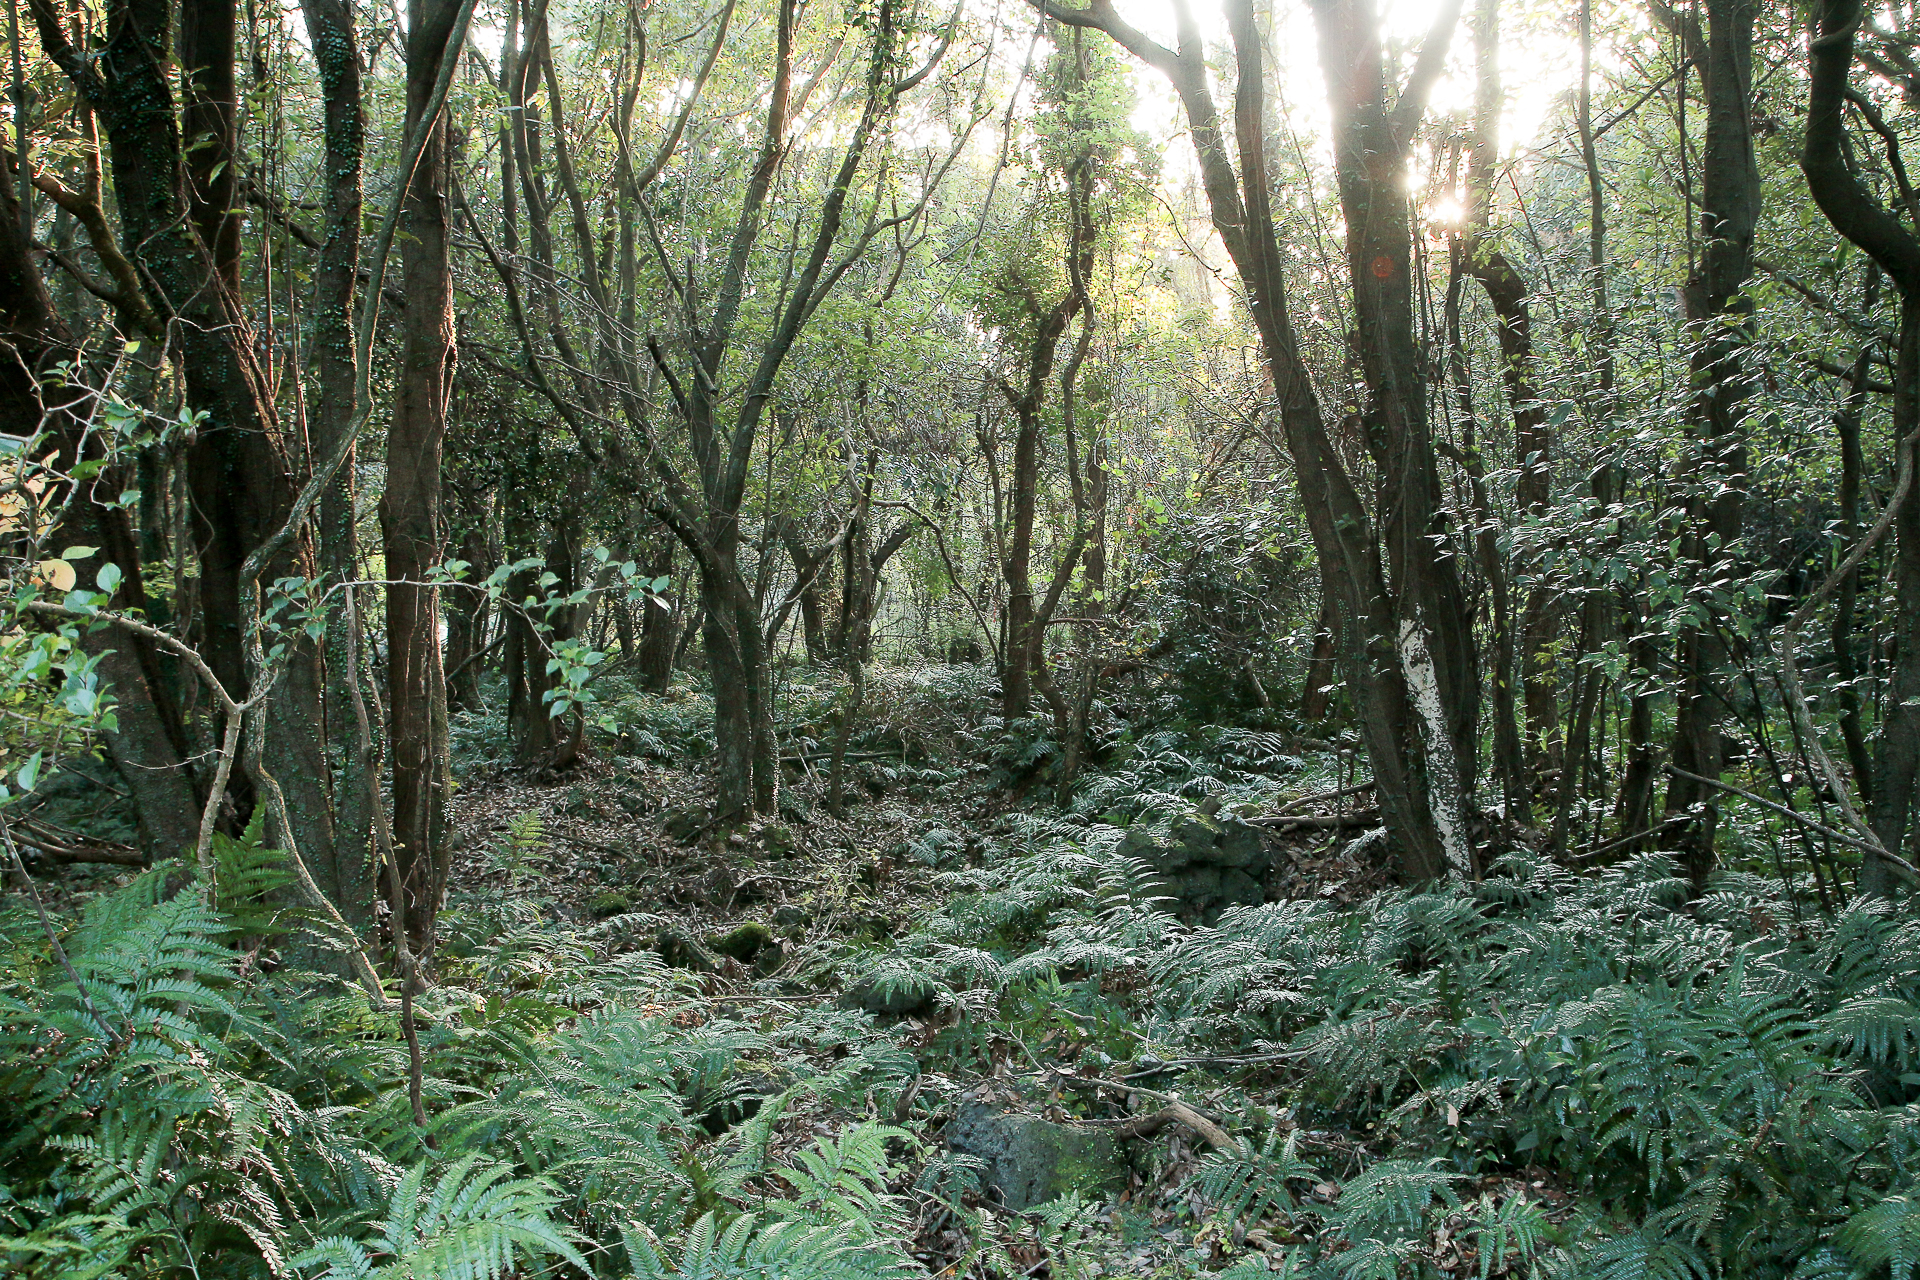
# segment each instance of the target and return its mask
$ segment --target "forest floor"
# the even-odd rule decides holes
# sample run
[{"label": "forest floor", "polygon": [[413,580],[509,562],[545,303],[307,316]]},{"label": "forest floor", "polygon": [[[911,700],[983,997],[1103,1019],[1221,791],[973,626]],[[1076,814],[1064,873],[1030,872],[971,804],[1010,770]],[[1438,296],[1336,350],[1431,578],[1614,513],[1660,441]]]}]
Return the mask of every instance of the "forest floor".
[{"label": "forest floor", "polygon": [[[828,813],[824,759],[789,760],[780,819],[712,824],[713,778],[702,762],[624,753],[625,742],[610,741],[559,776],[497,764],[468,772],[453,810],[459,834],[452,902],[526,898],[558,925],[586,930],[615,949],[649,948],[690,975],[692,1003],[677,1016],[685,1022],[760,1009],[763,1028],[779,1022],[778,1009],[826,1003],[872,1015],[872,1033],[914,1053],[920,1078],[881,1116],[912,1134],[915,1153],[896,1177],[896,1190],[911,1190],[941,1163],[943,1130],[978,1105],[1075,1129],[1108,1130],[1123,1135],[1127,1186],[1089,1187],[1061,1213],[1009,1211],[991,1185],[961,1192],[959,1217],[923,1195],[914,1223],[915,1257],[940,1274],[999,1273],[1027,1276],[1195,1274],[1241,1258],[1279,1257],[1291,1235],[1217,1221],[1193,1179],[1223,1131],[1272,1117],[1248,1106],[1245,1087],[1214,1087],[1174,1095],[1148,1086],[1166,1071],[1149,1057],[1134,1076],[1112,1062],[1111,1089],[1087,1089],[1103,1075],[1075,1027],[989,1029],[984,1045],[956,1055],[948,1042],[967,1011],[878,994],[860,979],[862,961],[895,946],[954,896],[955,877],[929,867],[922,839],[959,833],[963,864],[989,860],[1025,826],[1053,815],[1039,768],[1013,773],[994,759],[926,758],[927,742],[913,742],[927,767],[902,784],[885,751],[858,751],[844,817]],[[1390,868],[1355,828],[1301,829],[1273,833],[1268,898],[1347,906],[1390,884]],[[1296,780],[1275,776],[1240,813],[1281,809],[1324,822],[1348,803],[1319,799],[1326,775],[1307,769]],[[799,1106],[786,1112],[773,1144],[788,1151],[860,1117]],[[1308,1138],[1358,1169],[1366,1137],[1325,1131]],[[1474,1255],[1454,1247],[1449,1272],[1476,1274]],[[1178,1096],[1189,1111],[1167,1124],[1165,1105]],[[830,1045],[818,1056],[824,1073],[842,1050]],[[1521,1187],[1517,1179],[1490,1178],[1484,1189]],[[1323,1182],[1314,1194],[1331,1204],[1338,1187]],[[1447,1231],[1441,1227],[1434,1256],[1447,1256]]]},{"label": "forest floor", "polygon": [[[1657,850],[1574,867],[1542,855],[1520,830],[1486,830],[1486,874],[1473,883],[1394,886],[1350,743],[1183,719],[1173,703],[1108,707],[1094,763],[1062,796],[1046,726],[998,719],[990,674],[974,667],[876,671],[849,754],[845,815],[829,814],[822,775],[840,690],[827,677],[783,672],[779,717],[790,766],[777,818],[714,823],[710,704],[685,685],[655,697],[603,680],[590,752],[558,777],[514,766],[503,716],[480,711],[455,718],[457,866],[411,1029],[338,975],[304,970],[293,946],[255,965],[261,946],[312,928],[280,889],[292,881],[256,837],[216,841],[216,914],[186,869],[69,868],[43,878],[58,912],[80,911],[65,954],[94,988],[193,1037],[194,1100],[267,1085],[322,1108],[280,1137],[295,1163],[349,1149],[397,1183],[405,1168],[532,1178],[603,1276],[777,1276],[783,1280],[1323,1276],[1333,1280],[1528,1276],[1833,1278],[1886,1273],[1920,1198],[1920,930],[1908,903],[1839,893],[1834,882],[1769,874],[1773,832],[1749,815],[1704,896]],[[65,1100],[45,1131],[80,1151],[103,1109],[145,1106],[152,1091],[88,1089],[107,1044],[36,914],[16,901],[0,920],[16,1006],[65,1029],[38,1096]],[[318,1179],[306,1191],[369,1221],[384,1200]],[[228,1112],[192,1103],[192,1123],[220,1135]],[[70,807],[107,802],[76,773]]]}]

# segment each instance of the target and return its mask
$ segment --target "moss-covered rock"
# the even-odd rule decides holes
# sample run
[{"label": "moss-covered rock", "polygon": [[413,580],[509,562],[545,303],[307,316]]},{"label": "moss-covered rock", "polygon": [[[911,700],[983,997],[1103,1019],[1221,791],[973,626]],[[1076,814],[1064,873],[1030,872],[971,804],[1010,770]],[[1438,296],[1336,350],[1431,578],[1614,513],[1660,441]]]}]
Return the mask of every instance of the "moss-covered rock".
[{"label": "moss-covered rock", "polygon": [[730,957],[744,964],[751,964],[769,947],[776,945],[772,929],[764,923],[751,921],[742,923],[722,933],[714,935],[708,939],[708,947],[717,954]]},{"label": "moss-covered rock", "polygon": [[1001,1112],[980,1103],[963,1104],[943,1135],[950,1149],[982,1160],[984,1182],[1009,1208],[1019,1212],[1074,1192],[1095,1199],[1118,1194],[1127,1187],[1129,1170],[1120,1144],[1110,1132],[1049,1122],[1032,1116]]},{"label": "moss-covered rock", "polygon": [[669,967],[687,969],[697,972],[708,973],[716,971],[720,966],[719,958],[699,941],[678,927],[669,925],[660,928],[655,937],[655,947],[663,962]]},{"label": "moss-covered rock", "polygon": [[587,912],[596,919],[605,919],[631,911],[631,901],[627,893],[617,890],[605,890],[591,897],[585,905]]}]

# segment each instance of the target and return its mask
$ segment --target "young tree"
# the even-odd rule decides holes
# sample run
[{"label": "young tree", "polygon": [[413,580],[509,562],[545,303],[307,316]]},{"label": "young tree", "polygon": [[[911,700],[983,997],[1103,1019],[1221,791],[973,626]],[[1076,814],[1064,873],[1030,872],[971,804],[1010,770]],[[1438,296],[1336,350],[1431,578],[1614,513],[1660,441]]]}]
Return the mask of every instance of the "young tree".
[{"label": "young tree", "polygon": [[1752,387],[1745,365],[1750,344],[1752,303],[1743,292],[1751,273],[1761,193],[1750,120],[1754,0],[1709,0],[1705,53],[1697,68],[1708,108],[1700,172],[1700,253],[1682,294],[1695,344],[1692,357],[1694,451],[1687,504],[1689,526],[1683,550],[1697,573],[1707,616],[1680,636],[1678,707],[1673,753],[1676,768],[1665,802],[1669,814],[1697,811],[1700,817],[1686,836],[1689,871],[1701,892],[1712,864],[1718,800],[1711,789],[1684,774],[1719,779],[1724,691],[1715,684],[1723,658],[1717,618],[1735,572],[1748,477],[1744,419]]},{"label": "young tree", "polygon": [[1348,273],[1367,399],[1359,414],[1376,475],[1372,510],[1336,449],[1289,313],[1285,260],[1272,217],[1265,142],[1263,47],[1251,0],[1230,0],[1226,9],[1236,65],[1231,103],[1238,169],[1210,88],[1203,41],[1189,5],[1176,0],[1177,48],[1167,48],[1127,23],[1107,0],[1083,8],[1036,0],[1048,15],[1069,24],[1100,29],[1171,81],[1187,113],[1215,228],[1239,273],[1268,367],[1320,564],[1325,595],[1335,602],[1343,672],[1357,704],[1386,824],[1408,879],[1475,874],[1467,817],[1477,745],[1477,665],[1455,557],[1440,500],[1436,456],[1427,421],[1423,357],[1413,331],[1411,210],[1404,174],[1428,88],[1441,70],[1460,4],[1443,4],[1407,82],[1396,91],[1389,85],[1376,14],[1368,0],[1316,0],[1314,11],[1334,123],[1335,165],[1346,226]]}]

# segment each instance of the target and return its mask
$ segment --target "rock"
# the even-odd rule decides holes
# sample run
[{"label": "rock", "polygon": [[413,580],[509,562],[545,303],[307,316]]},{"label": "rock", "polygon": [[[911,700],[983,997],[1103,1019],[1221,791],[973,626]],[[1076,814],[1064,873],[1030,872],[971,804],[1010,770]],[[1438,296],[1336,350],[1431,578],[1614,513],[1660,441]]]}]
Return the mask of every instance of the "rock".
[{"label": "rock", "polygon": [[891,916],[883,912],[873,911],[853,915],[849,921],[855,937],[877,942],[885,942],[895,935],[895,923]]},{"label": "rock", "polygon": [[1115,850],[1115,857],[1145,860],[1158,866],[1162,855],[1166,852],[1146,829],[1129,829]]},{"label": "rock", "polygon": [[792,856],[796,848],[796,840],[790,828],[781,823],[766,823],[759,831],[759,841],[769,857],[783,859]]},{"label": "rock", "polygon": [[857,1009],[882,1016],[903,1016],[925,1012],[934,1005],[934,992],[931,985],[924,987],[897,986],[884,991],[876,980],[868,979],[857,983],[842,994],[838,1002],[842,1008]]},{"label": "rock", "polygon": [[704,874],[693,887],[693,894],[700,903],[718,911],[729,911],[736,896],[738,882],[731,869],[723,865],[713,867]]},{"label": "rock", "polygon": [[1237,905],[1257,906],[1265,902],[1265,893],[1262,885],[1244,872],[1237,869],[1229,868],[1221,871],[1219,888],[1217,893],[1220,906]]},{"label": "rock", "polygon": [[1221,829],[1209,822],[1193,819],[1176,822],[1168,833],[1172,842],[1186,850],[1189,857],[1196,861],[1212,861],[1210,856]]},{"label": "rock", "polygon": [[1165,841],[1157,841],[1143,830],[1130,830],[1116,849],[1117,855],[1142,859],[1158,873],[1164,890],[1180,912],[1211,922],[1228,906],[1261,904],[1265,899],[1262,882],[1273,865],[1264,830],[1231,815],[1217,822],[1203,817],[1176,822]]},{"label": "rock", "polygon": [[596,919],[605,919],[628,912],[631,908],[631,901],[626,893],[616,890],[608,890],[597,894],[586,903],[586,911]]},{"label": "rock", "polygon": [[723,933],[708,938],[708,946],[713,952],[733,958],[744,964],[752,964],[766,948],[777,945],[768,925],[755,921],[740,924]]},{"label": "rock", "polygon": [[780,907],[774,912],[773,922],[779,928],[791,930],[804,926],[808,918],[808,913],[802,908],[796,905],[788,904]]},{"label": "rock", "polygon": [[701,809],[689,807],[669,810],[662,817],[662,826],[666,835],[677,843],[685,844],[691,840],[707,825],[708,815]]},{"label": "rock", "polygon": [[701,1125],[710,1135],[717,1136],[756,1115],[767,1099],[780,1093],[791,1081],[765,1073],[757,1073],[730,1083],[724,1093],[702,1116]]},{"label": "rock", "polygon": [[1252,868],[1255,876],[1263,872],[1270,862],[1264,834],[1259,828],[1238,819],[1230,819],[1222,824],[1214,847],[1215,861],[1222,866],[1244,869]]},{"label": "rock", "polygon": [[984,1162],[983,1183],[1012,1210],[1022,1211],[1074,1192],[1094,1198],[1117,1194],[1128,1186],[1128,1169],[1121,1146],[1112,1133],[1049,1122],[1032,1116],[999,1112],[981,1103],[963,1104],[943,1135],[949,1148]]},{"label": "rock", "polygon": [[1175,891],[1175,896],[1183,903],[1192,904],[1210,901],[1218,895],[1220,874],[1217,868],[1201,866],[1189,868],[1167,879],[1166,885]]},{"label": "rock", "polygon": [[663,926],[656,935],[655,948],[667,966],[711,974],[720,968],[720,959],[685,931],[673,926]]}]

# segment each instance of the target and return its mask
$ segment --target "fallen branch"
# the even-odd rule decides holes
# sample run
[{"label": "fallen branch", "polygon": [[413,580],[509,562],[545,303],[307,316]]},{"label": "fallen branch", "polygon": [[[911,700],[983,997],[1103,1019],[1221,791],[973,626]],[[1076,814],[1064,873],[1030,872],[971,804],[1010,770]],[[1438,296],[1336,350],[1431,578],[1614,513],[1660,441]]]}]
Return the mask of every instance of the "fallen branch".
[{"label": "fallen branch", "polygon": [[1264,816],[1264,820],[1270,820],[1289,814],[1313,804],[1331,801],[1372,790],[1376,784],[1372,779],[1363,782],[1333,790],[1300,797],[1283,805],[1272,813]]},{"label": "fallen branch", "polygon": [[1381,821],[1380,809],[1376,807],[1344,814],[1273,816],[1249,819],[1248,823],[1280,831],[1293,829],[1328,830],[1378,826]]},{"label": "fallen branch", "polygon": [[1170,1124],[1179,1124],[1189,1129],[1216,1150],[1237,1153],[1243,1151],[1241,1144],[1225,1131],[1184,1103],[1173,1102],[1150,1114],[1131,1118],[1117,1126],[1114,1131],[1121,1138],[1149,1137]]},{"label": "fallen branch", "polygon": [[1692,815],[1676,814],[1651,827],[1625,834],[1602,844],[1590,847],[1570,856],[1571,861],[1584,861],[1630,843],[1650,838],[1669,828],[1687,824],[1693,820]]},{"label": "fallen branch", "polygon": [[64,865],[85,864],[113,865],[141,869],[149,868],[151,863],[141,851],[127,847],[99,846],[89,845],[63,846],[28,831],[23,843],[47,861]]},{"label": "fallen branch", "polygon": [[96,841],[80,833],[70,831],[32,818],[20,817],[14,821],[26,844],[50,861],[64,864],[93,863],[146,868],[152,864],[144,852],[130,845],[109,841]]},{"label": "fallen branch", "polygon": [[[844,759],[849,762],[873,761],[884,759],[904,759],[907,753],[905,748],[845,754]],[[779,757],[783,763],[801,763],[832,759],[832,751],[785,755]]]},{"label": "fallen branch", "polygon": [[1139,1096],[1162,1104],[1160,1110],[1145,1116],[1135,1115],[1119,1121],[1089,1120],[1081,1123],[1112,1129],[1122,1138],[1151,1136],[1170,1123],[1178,1123],[1188,1128],[1217,1150],[1241,1152],[1244,1148],[1213,1119],[1190,1104],[1170,1094],[1126,1082],[1054,1072],[1057,1084],[1077,1089],[1090,1090],[1108,1089],[1127,1096]]},{"label": "fallen branch", "polygon": [[1078,1089],[1092,1090],[1106,1088],[1123,1094],[1136,1095],[1167,1105],[1177,1104],[1188,1107],[1209,1120],[1213,1119],[1174,1095],[1122,1081],[1097,1077],[1080,1076],[1065,1072],[1054,1071],[1056,1083]]}]

